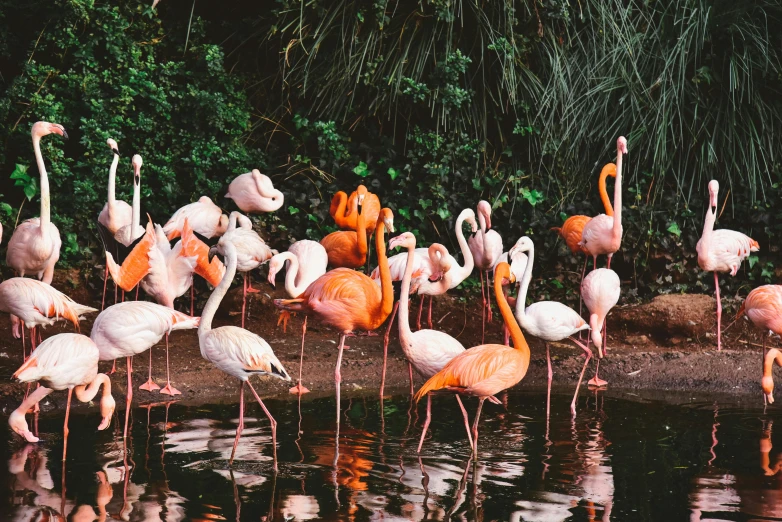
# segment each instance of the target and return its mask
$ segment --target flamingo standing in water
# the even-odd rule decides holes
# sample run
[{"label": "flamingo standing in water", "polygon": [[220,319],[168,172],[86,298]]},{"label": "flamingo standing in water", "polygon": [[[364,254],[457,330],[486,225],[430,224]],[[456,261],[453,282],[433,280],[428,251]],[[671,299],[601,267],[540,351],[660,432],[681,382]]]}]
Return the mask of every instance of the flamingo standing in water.
[{"label": "flamingo standing in water", "polygon": [[549,347],[548,343],[569,339],[584,351],[585,361],[571,404],[571,413],[575,415],[578,394],[585,370],[592,356],[591,349],[573,336],[579,332],[590,329],[588,325],[581,316],[564,304],[554,301],[539,301],[527,307],[525,303],[532,276],[532,272],[534,261],[534,244],[529,237],[524,236],[516,244],[511,251],[511,258],[516,251],[527,253],[528,259],[518,295],[516,301],[516,310],[515,314],[522,329],[531,335],[544,340],[546,347],[548,374],[547,417],[550,411],[550,395],[553,376]]},{"label": "flamingo standing in water", "polygon": [[275,189],[269,177],[260,173],[256,168],[249,173],[241,174],[231,182],[225,197],[233,200],[242,211],[248,213],[266,213],[278,210],[284,204],[284,197],[281,191]]},{"label": "flamingo standing in water", "polygon": [[370,277],[350,269],[340,268],[328,272],[309,285],[305,292],[295,299],[276,299],[274,305],[283,310],[305,312],[338,329],[340,336],[335,372],[337,425],[339,425],[341,408],[340,397],[341,363],[346,337],[353,336],[356,331],[373,331],[382,325],[391,313],[393,306],[393,289],[386,255],[385,240],[385,228],[393,232],[393,212],[385,207],[379,215],[376,228],[375,245],[381,277],[380,289]]},{"label": "flamingo standing in water", "polygon": [[38,442],[39,439],[30,432],[25,419],[26,412],[54,390],[69,390],[63,432],[63,463],[66,458],[70,404],[74,390],[80,402],[91,402],[102,384],[103,388],[100,404],[101,414],[103,418],[97,430],[105,430],[109,425],[116,404],[111,394],[110,379],[104,374],[98,374],[98,348],[90,338],[83,335],[71,333],[63,333],[48,338],[39,345],[13,376],[21,382],[39,382],[43,384],[29,395],[15,411],[11,413],[8,420],[10,427],[29,442]]},{"label": "flamingo standing in water", "polygon": [[415,400],[418,401],[427,394],[441,389],[468,396],[475,396],[480,398],[472,429],[472,439],[471,444],[473,453],[477,455],[478,433],[478,424],[483,404],[485,400],[515,385],[523,379],[528,369],[530,358],[529,348],[510,307],[505,298],[502,289],[502,278],[508,279],[512,283],[516,282],[507,263],[501,263],[497,268],[494,283],[495,297],[503,319],[509,330],[514,347],[495,344],[485,344],[469,349],[455,357],[425,383],[416,393]]},{"label": "flamingo standing in water", "polygon": [[200,318],[190,316],[158,304],[142,301],[128,301],[110,306],[100,313],[94,322],[90,337],[99,348],[99,360],[113,360],[125,356],[127,365],[126,415],[123,437],[127,437],[127,426],[133,393],[132,376],[132,357],[142,353],[158,343],[162,337],[172,331],[197,328]]},{"label": "flamingo standing in water", "polygon": [[368,250],[367,217],[364,206],[359,213],[358,207],[366,193],[366,189],[363,185],[358,188],[358,197],[353,200],[353,210],[358,214],[356,231],[339,231],[329,234],[320,241],[326,250],[329,258],[329,265],[333,267],[358,268],[366,264]]},{"label": "flamingo standing in water", "polygon": [[[243,293],[241,327],[244,328],[245,321],[246,299],[247,293],[256,293],[260,291],[252,288],[249,273],[270,259],[274,253],[265,242],[252,228],[252,222],[245,216],[235,211],[230,214],[228,227],[225,234],[237,249],[237,270],[243,274]],[[240,225],[237,229],[237,220]]]},{"label": "flamingo standing in water", "polygon": [[[612,269],[602,268],[591,271],[585,278],[581,286],[581,293],[584,301],[590,313],[589,324],[591,331],[591,338],[598,350],[600,359],[605,355],[607,340],[606,316],[617,303],[620,295],[620,281],[618,276]],[[601,387],[607,386],[607,382],[598,377],[599,367],[599,358],[595,375],[587,384],[594,386]]]},{"label": "flamingo standing in water", "polygon": [[615,179],[613,210],[615,215],[601,214],[596,216],[585,223],[582,232],[582,239],[578,244],[586,254],[593,257],[593,269],[596,268],[597,255],[607,255],[607,267],[610,268],[611,260],[614,253],[618,251],[621,245],[622,233],[621,213],[622,209],[622,177],[623,155],[627,153],[627,139],[621,135],[617,140],[616,174]]},{"label": "flamingo standing in water", "polygon": [[737,314],[737,319],[745,314],[755,326],[763,330],[762,341],[763,368],[762,387],[764,394],[764,402],[773,403],[773,389],[774,385],[772,373],[773,365],[775,361],[782,367],[782,353],[774,347],[766,353],[766,331],[778,335],[782,334],[782,285],[764,285],[752,290],[742,304]]},{"label": "flamingo standing in water", "polygon": [[29,273],[48,284],[52,282],[55,265],[59,258],[61,246],[60,234],[56,226],[51,222],[50,211],[50,192],[48,178],[40,147],[40,141],[42,137],[53,133],[58,134],[67,139],[67,134],[62,125],[39,121],[32,126],[31,134],[35,158],[39,171],[41,196],[40,217],[28,219],[20,224],[14,231],[7,245],[6,264],[22,277]]},{"label": "flamingo standing in water", "polygon": [[[120,155],[116,141],[110,138],[107,141],[113,157],[109,172],[107,204],[105,204],[98,217],[98,222],[107,229],[110,235],[115,235],[120,228],[132,223],[132,207],[126,202],[122,200],[117,200],[115,195],[116,173]],[[106,285],[109,277],[108,268],[106,265],[104,276],[104,284],[101,311],[105,306]]]},{"label": "flamingo standing in water", "polygon": [[204,308],[198,331],[199,343],[202,357],[216,366],[222,371],[239,379],[240,383],[239,397],[240,403],[240,417],[229,465],[232,465],[237,446],[244,427],[244,385],[248,385],[252,393],[270,421],[272,430],[272,438],[275,472],[277,468],[276,435],[276,422],[260,398],[249,380],[250,375],[271,375],[287,381],[291,379],[267,342],[257,335],[242,328],[228,326],[212,329],[212,319],[236,274],[238,253],[235,246],[228,237],[222,237],[216,246],[210,249],[210,254],[217,252],[224,256],[226,261],[226,271],[222,279],[209,298]]},{"label": "flamingo standing in water", "polygon": [[719,183],[715,180],[711,180],[708,186],[710,197],[710,202],[705,219],[702,236],[696,246],[698,257],[698,264],[702,270],[714,272],[714,276],[717,308],[717,325],[718,335],[717,340],[718,350],[721,350],[721,318],[722,310],[719,286],[719,272],[729,272],[731,276],[735,276],[743,260],[748,257],[750,252],[759,251],[759,244],[753,239],[739,232],[725,229],[714,230],[714,224],[717,218],[717,210]]},{"label": "flamingo standing in water", "polygon": [[[299,298],[313,282],[326,273],[328,261],[328,256],[326,250],[320,243],[309,240],[302,240],[296,242],[289,247],[288,251],[274,255],[269,263],[268,282],[274,287],[276,276],[287,262],[287,272],[285,278],[285,289],[290,298]],[[302,376],[304,345],[307,323],[307,315],[305,315],[302,327],[302,337],[298,383],[290,389],[290,393],[301,395],[310,391],[302,383]],[[290,312],[281,310],[278,327],[281,320],[285,331]]]},{"label": "flamingo standing in water", "polygon": [[[489,230],[491,226],[491,206],[487,201],[483,200],[478,203],[477,212],[480,230],[468,240],[468,244],[473,256],[475,266],[480,270],[483,306],[482,313],[482,344],[484,341],[486,320],[492,321],[491,303],[490,302],[489,271],[493,270],[503,252],[502,238],[495,230]],[[484,287],[484,272],[487,282]]]}]

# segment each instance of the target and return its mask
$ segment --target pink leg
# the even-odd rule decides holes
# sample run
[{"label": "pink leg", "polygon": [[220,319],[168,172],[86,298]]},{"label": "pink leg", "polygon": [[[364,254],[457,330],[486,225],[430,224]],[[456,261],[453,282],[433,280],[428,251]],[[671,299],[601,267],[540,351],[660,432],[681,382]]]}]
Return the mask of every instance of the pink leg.
[{"label": "pink leg", "polygon": [[23,348],[23,361],[24,363],[27,359],[25,340],[25,327],[24,322],[20,321],[20,326],[21,336]]},{"label": "pink leg", "polygon": [[111,375],[115,373],[116,371],[116,360],[117,359],[113,360],[113,364],[111,369],[108,373],[108,375]]},{"label": "pink leg", "polygon": [[137,284],[136,289],[135,296],[135,300],[138,301],[139,290],[139,286]]},{"label": "pink leg", "polygon": [[31,353],[32,356],[32,352],[35,351],[36,347],[36,339],[35,335],[36,333],[36,329],[37,328],[33,327],[30,332],[31,344],[32,348]]},{"label": "pink leg", "polygon": [[259,404],[269,419],[271,424],[272,432],[273,455],[274,465],[274,470],[277,471],[278,470],[277,459],[277,453],[276,448],[277,444],[276,439],[276,431],[277,423],[268,410],[258,395],[251,383],[248,381],[247,383],[251,391]]},{"label": "pink leg", "polygon": [[[582,316],[583,304],[583,299],[581,295],[581,286],[583,282],[585,276],[585,272],[588,262],[588,257],[585,253],[583,268],[582,269],[581,282],[579,288],[579,316]],[[579,340],[583,340],[583,336],[584,332],[582,330],[579,334]]]},{"label": "pink leg", "polygon": [[159,391],[160,393],[174,396],[175,395],[179,395],[182,393],[175,388],[171,386],[169,372],[169,339],[168,334],[165,335],[166,349],[166,369],[167,383],[165,387]]},{"label": "pink leg", "polygon": [[718,351],[722,350],[721,349],[721,316],[722,310],[720,294],[718,274],[715,270],[714,274],[716,295],[717,309],[717,323],[718,337],[717,341]]},{"label": "pink leg", "polygon": [[473,425],[473,452],[477,458],[478,446],[478,425],[481,412],[482,408],[485,399],[486,398],[482,397],[479,399],[479,403]]},{"label": "pink leg", "polygon": [[336,395],[336,412],[337,416],[336,421],[337,426],[339,426],[341,413],[340,391],[341,375],[341,364],[346,336],[343,332],[340,336],[340,341],[338,349],[338,356],[336,364],[335,373]]},{"label": "pink leg", "polygon": [[[389,320],[387,328],[384,336],[383,351],[383,365],[380,388],[380,397],[383,397],[384,393],[384,389],[386,373],[387,363],[387,353],[389,342],[390,332],[392,328],[399,306],[399,302],[397,301],[394,306],[393,311]],[[424,297],[422,295],[422,303]]]},{"label": "pink leg", "polygon": [[589,381],[588,380],[588,385],[593,386],[598,388],[607,386],[608,383],[604,380],[600,379],[598,375],[599,373],[599,368],[600,360],[598,357],[597,361],[596,372],[594,377]]},{"label": "pink leg", "polygon": [[421,330],[421,320],[423,308],[423,304],[425,296],[421,295],[420,298],[419,309],[417,321],[417,330]]},{"label": "pink leg", "polygon": [[410,393],[411,397],[414,396],[414,386],[413,373],[413,369],[412,364],[408,361],[407,363],[409,375],[410,389]]},{"label": "pink leg", "polygon": [[429,300],[428,315],[428,321],[427,319],[429,329],[433,329],[432,316],[433,296],[430,296]]},{"label": "pink leg", "polygon": [[550,414],[550,400],[551,390],[553,378],[553,372],[551,362],[550,353],[550,349],[548,343],[545,343],[546,348],[547,362],[548,375],[547,392],[547,402],[546,409],[547,407],[546,415],[548,421]]},{"label": "pink leg", "polygon": [[425,421],[417,450],[417,453],[420,453],[422,445],[430,423],[431,419],[431,394],[427,394],[427,412]]},{"label": "pink leg", "polygon": [[612,258],[612,254],[608,254],[607,259],[607,268],[611,269],[610,268]]},{"label": "pink leg", "polygon": [[571,405],[571,411],[572,415],[576,415],[576,404],[578,395],[584,374],[588,364],[592,356],[592,353],[590,349],[579,341],[572,337],[571,338],[572,341],[584,350],[585,354],[585,360],[584,365],[577,384]]},{"label": "pink leg", "polygon": [[190,315],[194,317],[194,284],[191,284],[190,292],[191,300],[191,304]]},{"label": "pink leg", "polygon": [[66,413],[64,422],[63,435],[63,454],[62,461],[66,462],[67,442],[69,431],[68,425],[71,402],[73,392],[73,388],[68,388],[68,395],[66,407]]},{"label": "pink leg", "polygon": [[252,281],[251,276],[249,272],[245,273],[245,275],[247,281],[247,293],[258,293],[261,291],[258,289],[256,289],[251,286]]},{"label": "pink leg", "polygon": [[150,347],[149,352],[149,362],[148,377],[148,381],[139,387],[139,389],[144,390],[151,392],[155,390],[159,390],[161,388],[151,379],[152,361],[152,347]]},{"label": "pink leg", "polygon": [[247,273],[245,273],[243,279],[243,295],[242,308],[241,323],[241,327],[244,328],[245,324],[246,299],[247,289]]},{"label": "pink leg", "polygon": [[489,276],[489,271],[486,271],[486,296],[487,304],[486,302],[487,310],[487,322],[492,323],[493,317],[491,307],[491,286]]},{"label": "pink leg", "polygon": [[509,341],[509,331],[507,327],[503,321],[503,331],[504,345],[506,346],[510,346]]},{"label": "pink leg", "polygon": [[459,395],[457,393],[455,396],[458,403],[462,412],[466,430],[468,439],[471,449],[475,449],[474,448],[473,440],[470,427],[468,415]]},{"label": "pink leg", "polygon": [[479,269],[479,275],[481,279],[482,303],[482,339],[481,344],[485,344],[485,334],[486,314],[485,316],[486,308],[486,297],[485,293],[483,275],[483,271]]},{"label": "pink leg", "polygon": [[303,356],[304,354],[304,342],[307,326],[307,317],[305,314],[302,329],[302,338],[300,356],[299,374],[298,381],[297,385],[289,389],[289,393],[300,395],[310,392],[302,383]]},{"label": "pink leg", "polygon": [[229,466],[232,466],[238,444],[242,433],[244,428],[244,406],[245,408],[244,399],[244,381],[240,381],[240,392],[239,396],[240,400],[240,410],[239,423],[236,430],[236,434],[234,443],[231,455],[229,462]]},{"label": "pink leg", "polygon": [[105,307],[105,298],[107,286],[108,276],[109,276],[108,265],[106,265],[104,275],[104,279],[103,292],[102,301],[101,312]]},{"label": "pink leg", "polygon": [[129,418],[133,393],[132,380],[132,357],[126,357],[127,375],[127,388],[126,403],[125,424],[123,434],[123,439],[127,439],[127,434]]}]

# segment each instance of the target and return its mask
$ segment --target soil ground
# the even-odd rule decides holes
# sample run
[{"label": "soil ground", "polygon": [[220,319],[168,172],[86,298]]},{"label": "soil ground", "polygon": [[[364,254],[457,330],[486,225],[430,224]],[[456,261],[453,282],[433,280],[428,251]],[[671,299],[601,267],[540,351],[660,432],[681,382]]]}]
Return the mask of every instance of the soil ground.
[{"label": "soil ground", "polygon": [[[755,331],[747,321],[741,320],[731,326],[732,316],[723,314],[723,349],[718,353],[715,338],[714,299],[704,295],[660,296],[647,305],[616,307],[608,317],[608,354],[600,363],[600,377],[608,381],[610,389],[677,391],[738,394],[755,394],[760,402],[761,350],[761,332]],[[172,333],[170,341],[170,361],[173,385],[183,393],[175,399],[192,403],[211,403],[237,400],[237,381],[219,371],[201,357],[196,330]],[[249,295],[246,327],[266,339],[294,380],[292,384],[273,378],[261,378],[256,388],[262,396],[289,396],[288,391],[298,375],[302,316],[293,316],[285,333],[276,325],[278,314],[272,303],[273,298],[284,297],[282,289],[273,290],[268,284],[256,282],[261,292]],[[378,392],[382,369],[384,325],[377,336],[360,336],[349,339],[342,363],[342,394],[374,394]],[[304,398],[333,394],[338,335],[335,331],[314,321],[308,323],[303,372],[305,385],[313,392]],[[455,337],[467,347],[481,345],[480,297],[460,300],[456,295],[436,298],[433,315],[434,327]],[[18,405],[24,393],[24,386],[10,382],[11,373],[21,364],[21,341],[12,338],[9,318],[4,315],[0,321],[0,407],[5,415]],[[550,343],[555,387],[573,389],[584,361],[583,351],[570,342]],[[394,326],[390,338],[385,394],[409,390],[408,372]],[[543,342],[527,337],[532,354],[529,370],[519,387],[537,387],[546,385],[546,351]],[[166,395],[137,390],[147,377],[148,355],[144,354],[134,359],[134,403],[170,400]],[[233,289],[228,295],[215,322],[215,326],[240,323],[241,289]],[[117,373],[112,375],[113,391],[119,410],[123,408],[126,385],[125,361],[117,361]],[[160,386],[165,385],[165,351],[162,343],[153,348],[153,377]],[[67,293],[79,302],[100,308],[100,296],[95,297],[82,284]],[[495,308],[494,321],[487,324],[486,343],[502,343],[501,319]],[[62,407],[66,393],[54,393],[44,401],[43,411]],[[96,314],[92,314],[82,323],[81,331],[88,335]],[[44,337],[73,329],[58,326],[46,329]],[[585,381],[594,375],[596,356],[587,370]],[[101,363],[101,372],[111,369],[111,362]],[[197,309],[203,305],[206,293],[204,288]],[[73,274],[64,273],[57,278],[73,278]],[[418,305],[417,297],[413,304],[413,319]],[[182,297],[180,309],[190,304]],[[416,387],[423,382],[416,376]]]}]

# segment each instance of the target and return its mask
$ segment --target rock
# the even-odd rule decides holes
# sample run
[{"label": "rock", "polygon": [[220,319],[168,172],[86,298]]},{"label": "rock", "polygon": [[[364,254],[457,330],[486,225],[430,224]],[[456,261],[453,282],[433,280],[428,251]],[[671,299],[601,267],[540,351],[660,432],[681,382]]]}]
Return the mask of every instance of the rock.
[{"label": "rock", "polygon": [[[668,344],[678,344],[688,338],[704,338],[716,328],[716,303],[713,297],[700,294],[657,295],[650,303],[619,308],[611,317],[615,324],[633,334],[647,334],[653,341]],[[725,318],[723,313],[723,323]]]}]

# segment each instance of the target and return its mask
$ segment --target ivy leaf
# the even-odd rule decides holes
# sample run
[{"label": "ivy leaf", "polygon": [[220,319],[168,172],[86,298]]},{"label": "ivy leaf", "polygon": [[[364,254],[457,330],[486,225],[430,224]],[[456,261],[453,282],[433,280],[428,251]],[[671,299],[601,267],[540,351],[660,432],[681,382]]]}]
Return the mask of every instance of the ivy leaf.
[{"label": "ivy leaf", "polygon": [[530,205],[534,207],[544,199],[544,195],[536,189],[530,190],[526,187],[525,187],[520,190],[522,196]]},{"label": "ivy leaf", "polygon": [[473,189],[477,191],[480,191],[481,189],[480,179],[478,178],[473,178],[472,181]]},{"label": "ivy leaf", "polygon": [[420,205],[422,209],[426,210],[428,208],[432,205],[432,201],[428,199],[424,200],[425,199],[419,199],[419,205]]},{"label": "ivy leaf", "polygon": [[358,165],[353,169],[353,172],[357,175],[363,178],[368,176],[369,172],[366,162],[360,161]]},{"label": "ivy leaf", "polygon": [[452,214],[451,213],[448,209],[447,207],[439,207],[436,212],[439,217],[444,221],[449,218]]},{"label": "ivy leaf", "polygon": [[400,172],[397,170],[393,168],[389,168],[387,172],[392,180],[394,180],[399,176]]},{"label": "ivy leaf", "polygon": [[757,262],[758,262],[759,258],[757,255],[750,255],[748,258],[748,262],[750,270],[754,267]]},{"label": "ivy leaf", "polygon": [[682,232],[679,226],[676,222],[672,222],[667,229],[667,231],[674,235],[678,237],[680,237]]},{"label": "ivy leaf", "polygon": [[288,206],[288,210],[290,215],[294,215],[300,212],[300,210],[299,209],[292,206]]},{"label": "ivy leaf", "polygon": [[14,186],[20,186],[28,200],[31,200],[36,195],[38,188],[37,180],[28,174],[27,175],[28,165],[16,164],[14,170],[9,177],[15,181]]},{"label": "ivy leaf", "polygon": [[774,267],[773,263],[766,263],[766,264],[762,270],[761,275],[761,277],[765,278],[765,279],[770,281],[771,279],[774,275]]},{"label": "ivy leaf", "polygon": [[410,212],[408,208],[404,207],[401,207],[397,209],[398,213],[407,220],[411,219],[410,218]]},{"label": "ivy leaf", "polygon": [[4,202],[0,203],[0,209],[4,212],[6,217],[11,217],[13,211],[12,207],[8,204]]}]

